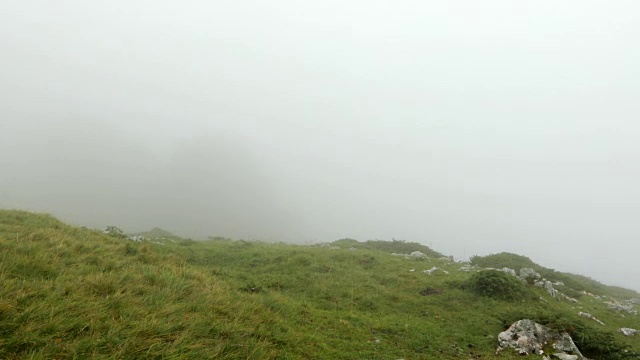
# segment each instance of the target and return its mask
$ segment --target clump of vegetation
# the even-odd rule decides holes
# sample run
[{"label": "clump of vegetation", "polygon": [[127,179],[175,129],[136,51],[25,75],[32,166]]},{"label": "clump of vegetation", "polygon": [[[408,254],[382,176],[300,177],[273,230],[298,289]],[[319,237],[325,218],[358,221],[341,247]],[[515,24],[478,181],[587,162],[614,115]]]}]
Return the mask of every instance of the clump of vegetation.
[{"label": "clump of vegetation", "polygon": [[426,287],[428,288],[425,288],[420,291],[420,295],[425,296],[441,294],[442,292],[442,290],[437,288],[430,287]]},{"label": "clump of vegetation", "polygon": [[531,293],[522,282],[513,276],[501,271],[491,270],[482,271],[472,274],[464,284],[465,287],[479,295],[502,300],[519,300],[527,298]]},{"label": "clump of vegetation", "polygon": [[516,254],[505,252],[484,256],[473,256],[469,259],[471,264],[486,268],[501,268],[505,267],[517,270],[523,268],[532,268],[538,272],[543,268],[528,258],[528,257]]}]

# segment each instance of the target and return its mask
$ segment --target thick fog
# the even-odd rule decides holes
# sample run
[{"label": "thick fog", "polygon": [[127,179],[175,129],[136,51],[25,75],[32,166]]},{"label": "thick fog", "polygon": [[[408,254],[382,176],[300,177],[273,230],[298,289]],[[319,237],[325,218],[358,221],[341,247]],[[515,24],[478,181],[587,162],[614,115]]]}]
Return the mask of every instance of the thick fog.
[{"label": "thick fog", "polygon": [[48,212],[70,223],[95,227],[115,225],[132,232],[158,226],[182,235],[205,238],[210,235],[309,243],[349,237],[359,239],[403,239],[420,242],[459,259],[503,251],[522,254],[545,266],[640,290],[639,242],[640,196],[640,29],[638,1],[341,1],[51,1],[5,0],[0,6],[0,207]]}]

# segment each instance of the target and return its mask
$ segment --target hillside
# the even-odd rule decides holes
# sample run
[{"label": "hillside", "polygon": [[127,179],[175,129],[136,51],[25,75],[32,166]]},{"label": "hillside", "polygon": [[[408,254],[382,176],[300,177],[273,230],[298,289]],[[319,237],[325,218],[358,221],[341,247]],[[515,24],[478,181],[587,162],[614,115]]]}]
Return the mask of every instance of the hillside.
[{"label": "hillside", "polygon": [[141,236],[150,239],[163,239],[181,240],[182,238],[166,230],[162,229],[158,227],[155,227],[150,230],[137,233],[131,234],[131,236]]},{"label": "hillside", "polygon": [[[585,355],[593,359],[640,359],[640,334],[630,338],[617,331],[623,327],[640,329],[640,316],[608,309],[604,301],[623,301],[640,295],[630,290],[595,285],[583,280],[584,288],[571,288],[574,292],[589,291],[574,302],[563,298],[553,299],[544,288],[523,284],[513,278],[510,297],[478,291],[476,279],[492,272],[437,257],[394,256],[389,253],[410,253],[405,242],[339,243],[309,246],[226,240],[206,241],[136,242],[84,228],[71,227],[47,215],[0,209],[0,359],[105,358],[136,359],[522,359],[514,351],[495,352],[498,334],[515,321],[526,318],[569,332]],[[580,311],[592,314],[606,325],[577,315]],[[567,285],[557,285],[558,291],[565,293]],[[558,274],[573,279],[570,274]]]}]

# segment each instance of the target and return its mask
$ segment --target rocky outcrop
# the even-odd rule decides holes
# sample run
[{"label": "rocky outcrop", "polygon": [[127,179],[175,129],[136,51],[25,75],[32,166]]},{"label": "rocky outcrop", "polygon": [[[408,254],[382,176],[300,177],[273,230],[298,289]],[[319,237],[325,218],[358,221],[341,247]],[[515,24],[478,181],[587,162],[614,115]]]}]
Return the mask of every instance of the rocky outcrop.
[{"label": "rocky outcrop", "polygon": [[606,325],[603,322],[596,318],[591,314],[583,312],[579,312],[578,314],[583,317],[593,320],[602,325]]},{"label": "rocky outcrop", "polygon": [[627,300],[628,303],[633,304],[640,305],[640,298],[635,298]]},{"label": "rocky outcrop", "polygon": [[573,303],[578,303],[580,302],[576,299],[568,296],[562,293],[559,293],[560,297],[561,297],[566,300]]},{"label": "rocky outcrop", "polygon": [[558,293],[558,291],[554,288],[552,283],[550,281],[546,280],[542,279],[544,280],[539,280],[534,282],[534,285],[541,287],[543,287],[547,292],[551,296],[555,299],[557,299]]},{"label": "rocky outcrop", "polygon": [[544,355],[544,348],[550,347],[554,349],[554,353],[552,354],[555,358],[564,359],[587,360],[581,353],[574,343],[571,337],[566,333],[562,333],[556,332],[545,326],[528,319],[518,320],[505,331],[498,335],[498,344],[497,353],[507,348],[515,349],[521,355],[527,355],[531,354]]},{"label": "rocky outcrop", "polygon": [[611,301],[613,302],[605,302],[606,306],[607,305],[608,309],[616,311],[623,311],[632,314],[636,315],[639,313],[633,307],[633,305],[625,305],[620,303],[616,301]]},{"label": "rocky outcrop", "polygon": [[504,272],[517,277],[516,271],[510,268],[505,267],[499,270],[503,272]]},{"label": "rocky outcrop", "polygon": [[521,268],[520,271],[519,278],[527,282],[534,282],[541,279],[541,275],[531,268]]},{"label": "rocky outcrop", "polygon": [[638,330],[630,328],[621,328],[619,331],[623,333],[626,336],[632,336],[636,334],[640,334],[640,330]]},{"label": "rocky outcrop", "polygon": [[435,272],[438,271],[442,272],[446,274],[449,274],[449,272],[440,268],[436,267],[432,267],[431,269],[427,270],[423,270],[423,273],[430,275],[431,275]]}]

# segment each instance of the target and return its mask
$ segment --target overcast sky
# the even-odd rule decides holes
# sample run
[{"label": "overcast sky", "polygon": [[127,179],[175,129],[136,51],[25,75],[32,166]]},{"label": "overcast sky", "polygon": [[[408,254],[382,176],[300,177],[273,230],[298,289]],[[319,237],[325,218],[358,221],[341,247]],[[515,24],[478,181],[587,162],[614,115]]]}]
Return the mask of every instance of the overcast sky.
[{"label": "overcast sky", "polygon": [[634,1],[423,1],[166,1],[54,1],[4,0],[0,6],[0,207],[49,212],[70,223],[97,227],[116,225],[133,232],[157,226],[188,236],[205,237],[209,235],[303,242],[330,241],[342,238],[416,240],[457,258],[507,251],[522,254],[547,267],[587,275],[603,282],[640,289],[640,65],[640,3]]}]

